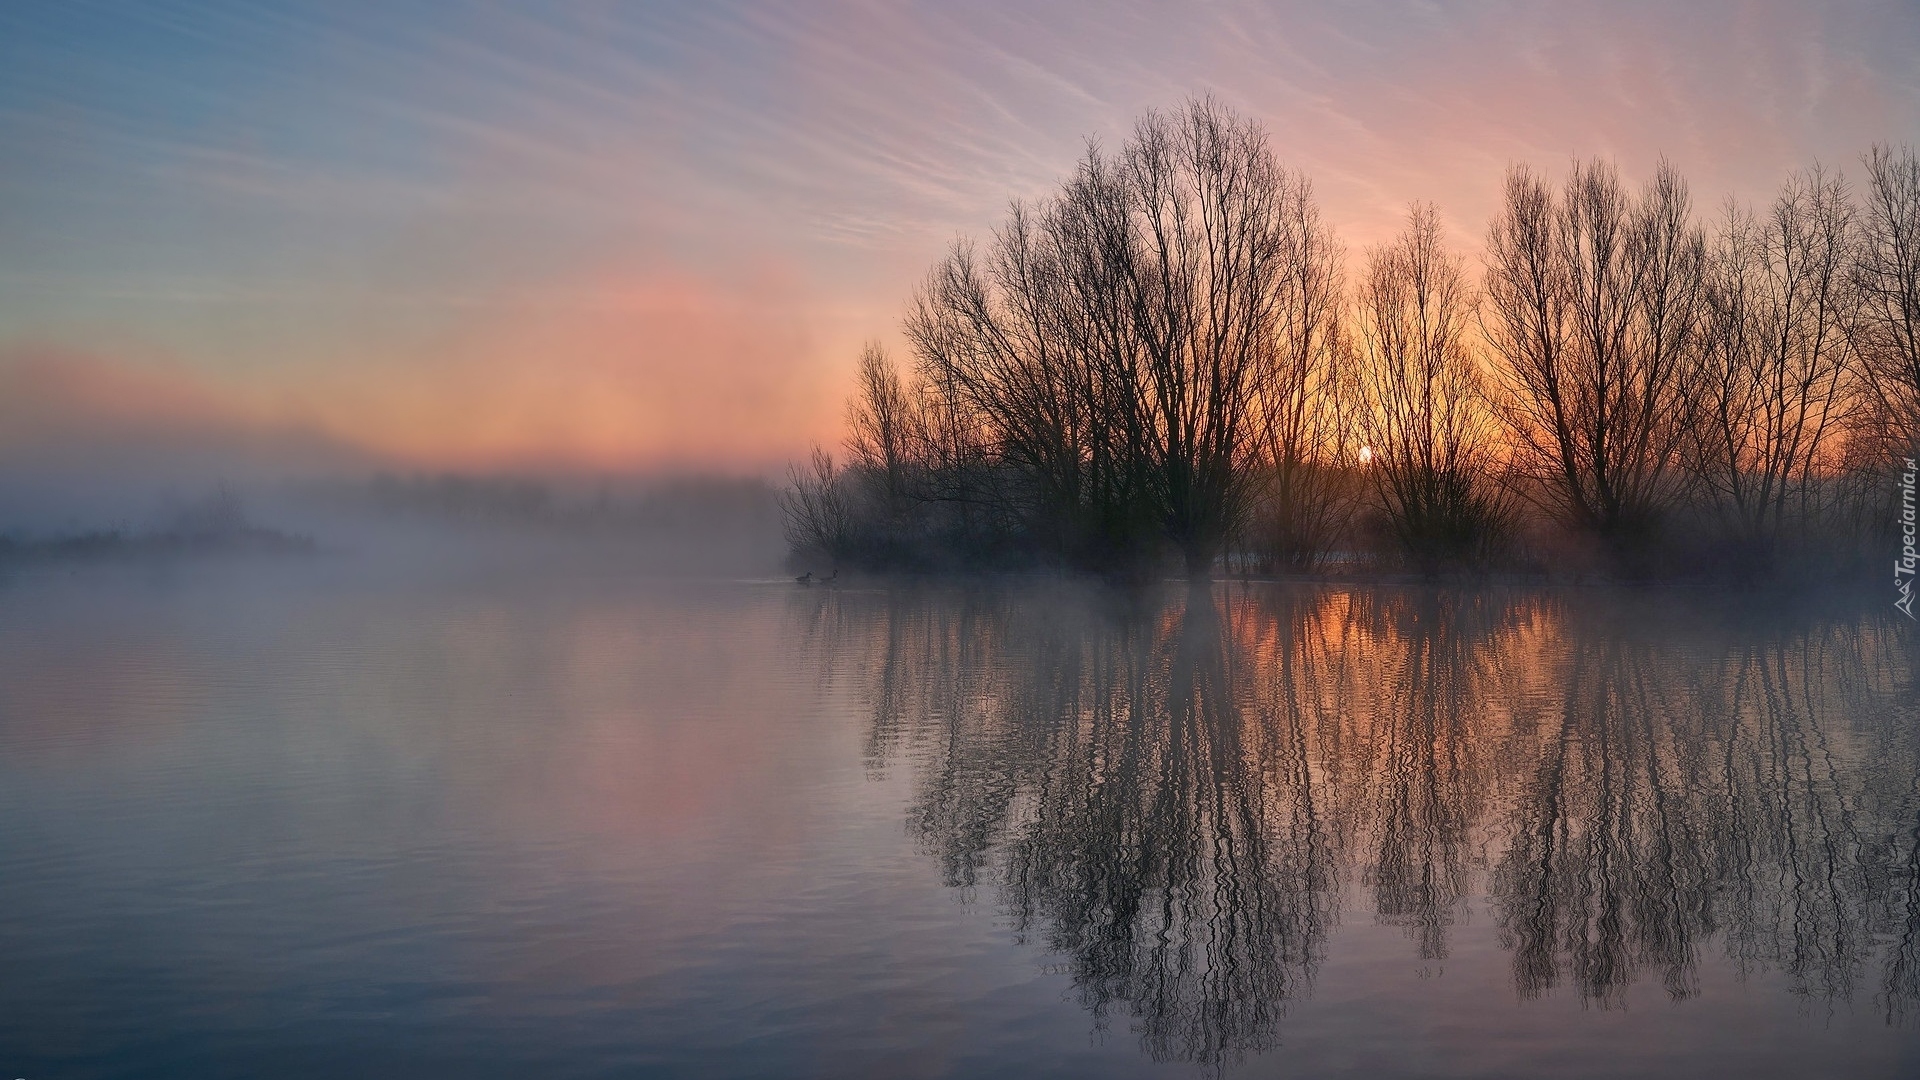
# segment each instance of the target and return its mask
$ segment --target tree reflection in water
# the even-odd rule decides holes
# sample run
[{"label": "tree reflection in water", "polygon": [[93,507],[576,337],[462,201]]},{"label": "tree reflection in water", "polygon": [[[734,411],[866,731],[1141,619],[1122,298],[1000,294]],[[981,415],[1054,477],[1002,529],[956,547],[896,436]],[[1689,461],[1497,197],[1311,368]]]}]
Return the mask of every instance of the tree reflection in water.
[{"label": "tree reflection in water", "polygon": [[1675,999],[1695,995],[1701,950],[1720,948],[1739,970],[1775,969],[1813,1002],[1850,997],[1877,966],[1877,1005],[1896,1023],[1920,1002],[1920,739],[1913,730],[1914,668],[1906,641],[1879,618],[1699,616],[1645,597],[1568,599],[1537,593],[1231,587],[1133,599],[1060,587],[1028,592],[809,594],[794,601],[873,707],[868,767],[910,762],[916,781],[909,826],[957,889],[991,888],[1020,933],[1055,953],[1099,1025],[1123,1009],[1152,1057],[1223,1065],[1275,1044],[1285,1003],[1307,991],[1342,910],[1403,927],[1426,970],[1437,970],[1473,897],[1484,894],[1522,998],[1569,984],[1585,1001],[1611,1007],[1635,980],[1654,976]]}]

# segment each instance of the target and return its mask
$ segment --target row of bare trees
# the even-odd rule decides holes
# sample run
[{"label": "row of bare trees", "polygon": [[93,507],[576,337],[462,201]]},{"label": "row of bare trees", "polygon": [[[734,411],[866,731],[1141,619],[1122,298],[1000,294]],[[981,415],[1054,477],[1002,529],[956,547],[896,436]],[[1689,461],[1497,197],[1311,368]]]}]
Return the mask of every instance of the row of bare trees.
[{"label": "row of bare trees", "polygon": [[1522,165],[1510,170],[1478,274],[1447,245],[1436,209],[1417,204],[1398,238],[1368,252],[1350,288],[1344,250],[1319,214],[1308,180],[1279,166],[1261,128],[1209,99],[1148,115],[1116,152],[1092,147],[1055,197],[1019,205],[984,243],[958,242],[917,293],[904,323],[913,361],[904,371],[874,345],[862,356],[844,467],[823,452],[796,474],[786,502],[793,546],[868,565],[1051,562],[1115,572],[1152,566],[1169,552],[1200,578],[1228,557],[1267,569],[1313,569],[1332,560],[1376,557],[1430,572],[1536,559],[1549,543],[1594,565],[1638,573],[1681,567],[1688,544],[1706,568],[1752,576],[1777,567],[1783,557],[1867,537],[1891,507],[1883,472],[1909,452],[1920,426],[1920,164],[1911,148],[1872,150],[1860,198],[1838,174],[1817,168],[1790,178],[1764,212],[1729,204],[1710,224],[1696,212],[1685,181],[1666,163],[1636,190],[1607,162],[1578,162],[1559,184]]}]

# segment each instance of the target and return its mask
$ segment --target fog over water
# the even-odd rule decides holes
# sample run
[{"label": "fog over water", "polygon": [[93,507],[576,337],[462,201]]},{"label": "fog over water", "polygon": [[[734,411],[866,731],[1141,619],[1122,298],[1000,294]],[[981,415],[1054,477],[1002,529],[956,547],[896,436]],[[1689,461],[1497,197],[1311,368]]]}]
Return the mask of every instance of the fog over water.
[{"label": "fog over water", "polygon": [[1746,599],[1703,592],[1219,583],[1128,591],[1041,577],[803,587],[771,569],[668,575],[615,540],[495,526],[456,554],[434,555],[432,526],[413,519],[411,547],[367,531],[308,554],[27,561],[0,583],[0,875],[0,1066],[19,1076],[800,1075],[1905,1076],[1920,1066],[1920,771],[1913,637],[1881,604]]}]

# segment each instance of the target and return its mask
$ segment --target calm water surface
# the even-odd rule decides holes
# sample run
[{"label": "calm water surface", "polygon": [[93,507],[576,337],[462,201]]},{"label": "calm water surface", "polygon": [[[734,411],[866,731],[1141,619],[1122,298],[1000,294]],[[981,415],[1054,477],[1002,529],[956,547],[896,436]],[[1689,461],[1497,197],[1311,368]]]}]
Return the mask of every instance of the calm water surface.
[{"label": "calm water surface", "polygon": [[1920,746],[1913,632],[1870,610],[1793,611],[1708,598],[1230,585],[1126,597],[1065,585],[803,589],[786,582],[660,583],[524,571],[473,580],[403,581],[340,565],[64,569],[0,585],[0,1077],[1130,1076],[1920,1076]]}]

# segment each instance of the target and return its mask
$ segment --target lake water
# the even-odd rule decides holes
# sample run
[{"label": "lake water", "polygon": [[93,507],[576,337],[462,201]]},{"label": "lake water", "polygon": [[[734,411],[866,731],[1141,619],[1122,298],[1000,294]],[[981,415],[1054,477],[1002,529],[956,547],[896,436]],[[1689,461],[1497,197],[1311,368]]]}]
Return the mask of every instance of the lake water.
[{"label": "lake water", "polygon": [[508,571],[417,580],[323,559],[312,565],[93,567],[15,575],[0,595],[0,1077],[1195,1076],[1920,1076],[1920,734],[1913,631],[1869,606],[1801,610],[1709,596],[1241,585],[1120,595],[1063,583],[807,588],[780,581],[645,582],[614,574]]}]

